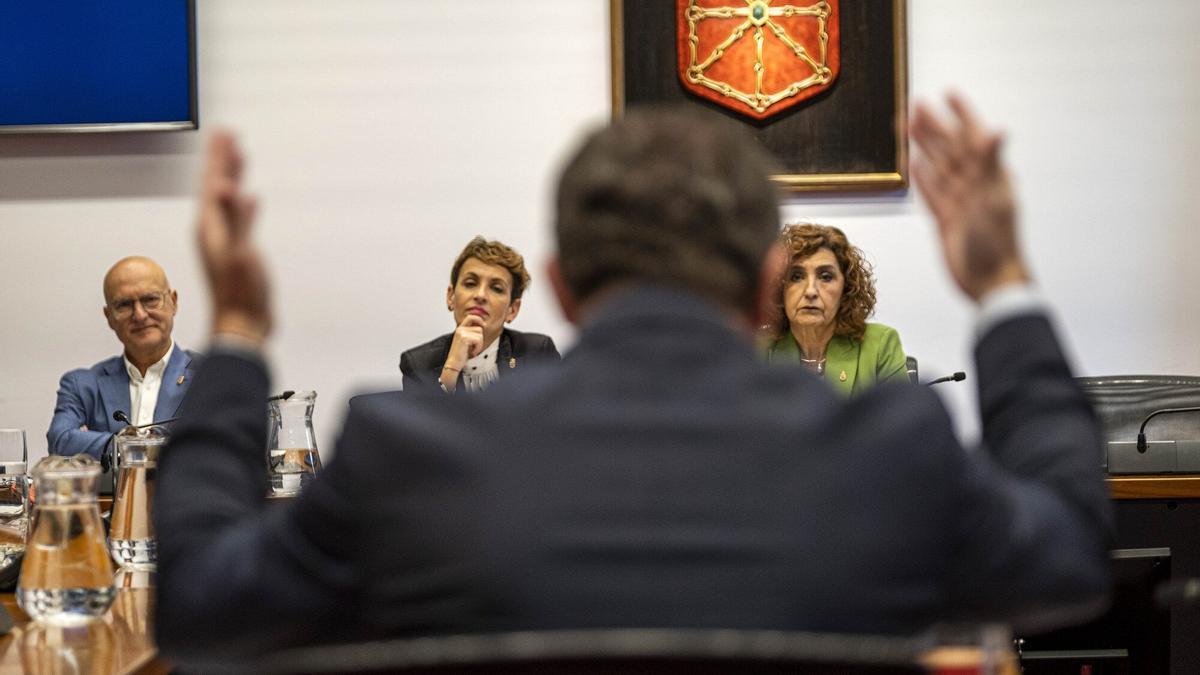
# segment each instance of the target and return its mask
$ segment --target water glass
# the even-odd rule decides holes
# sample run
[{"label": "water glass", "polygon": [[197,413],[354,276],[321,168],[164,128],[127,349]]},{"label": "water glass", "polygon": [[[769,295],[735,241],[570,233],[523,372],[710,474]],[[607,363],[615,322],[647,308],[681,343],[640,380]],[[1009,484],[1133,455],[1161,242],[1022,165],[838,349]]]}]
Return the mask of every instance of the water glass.
[{"label": "water glass", "polygon": [[[23,557],[27,535],[28,511],[27,449],[25,431],[20,429],[0,429],[0,586],[11,587],[11,582],[15,580],[15,572]],[[11,581],[3,582],[11,576]]]},{"label": "water glass", "polygon": [[949,623],[936,625],[926,636],[930,641],[930,649],[922,659],[922,663],[933,675],[1016,675],[1019,671],[1016,661],[1011,632],[1006,625],[990,623]]}]

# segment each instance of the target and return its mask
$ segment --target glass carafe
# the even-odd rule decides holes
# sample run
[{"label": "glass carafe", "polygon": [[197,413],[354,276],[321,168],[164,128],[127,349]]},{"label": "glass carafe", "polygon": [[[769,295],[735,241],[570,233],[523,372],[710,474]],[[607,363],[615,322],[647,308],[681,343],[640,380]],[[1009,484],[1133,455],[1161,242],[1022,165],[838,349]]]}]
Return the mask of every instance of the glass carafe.
[{"label": "glass carafe", "polygon": [[109,550],[115,562],[125,568],[140,570],[154,570],[156,562],[156,542],[151,515],[158,457],[167,440],[167,435],[163,427],[154,426],[145,428],[128,427],[115,437],[115,459],[116,481],[109,538]]},{"label": "glass carafe", "polygon": [[36,494],[30,533],[16,594],[19,606],[34,620],[62,623],[82,622],[104,614],[114,600],[113,567],[105,544],[104,531],[97,504],[97,482],[100,475],[100,465],[85,454],[71,457],[52,456],[39,461],[32,473]]},{"label": "glass carafe", "polygon": [[296,495],[321,470],[321,464],[312,423],[312,415],[317,394],[312,391],[288,392],[269,399],[269,432],[267,446],[268,472],[272,494],[282,496]]}]

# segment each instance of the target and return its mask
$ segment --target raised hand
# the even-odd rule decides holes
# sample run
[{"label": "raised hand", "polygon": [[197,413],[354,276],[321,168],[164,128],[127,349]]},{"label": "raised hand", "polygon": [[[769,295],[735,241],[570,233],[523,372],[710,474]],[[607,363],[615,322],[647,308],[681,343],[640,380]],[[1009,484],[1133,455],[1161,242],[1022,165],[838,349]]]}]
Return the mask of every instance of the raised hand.
[{"label": "raised hand", "polygon": [[1017,243],[1016,203],[1007,171],[1000,158],[1002,135],[983,127],[963,99],[953,93],[947,100],[954,119],[942,119],[923,103],[916,106],[910,128],[911,135],[922,153],[914,159],[912,170],[917,185],[937,223],[944,256],[951,275],[966,294],[977,301],[989,292],[1011,283],[1027,282],[1029,277]]},{"label": "raised hand", "polygon": [[243,157],[233,136],[229,132],[217,131],[210,139],[200,190],[197,229],[197,241],[209,284],[213,305],[213,332],[238,335],[253,342],[262,342],[270,332],[272,321],[269,294],[269,281],[259,253],[251,236],[256,207],[256,199],[242,192]]}]

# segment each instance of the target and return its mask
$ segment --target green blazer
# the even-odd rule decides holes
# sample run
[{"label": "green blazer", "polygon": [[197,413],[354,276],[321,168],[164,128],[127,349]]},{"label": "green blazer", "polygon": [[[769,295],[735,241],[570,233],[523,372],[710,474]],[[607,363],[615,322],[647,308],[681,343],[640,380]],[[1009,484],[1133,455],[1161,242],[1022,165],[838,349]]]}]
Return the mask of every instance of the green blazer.
[{"label": "green blazer", "polygon": [[[836,335],[827,346],[824,378],[838,391],[848,397],[859,395],[878,383],[890,381],[908,382],[906,360],[897,330],[882,324],[867,323],[862,342]],[[791,334],[788,333],[768,344],[765,357],[769,363],[781,363],[800,366],[800,349]]]}]

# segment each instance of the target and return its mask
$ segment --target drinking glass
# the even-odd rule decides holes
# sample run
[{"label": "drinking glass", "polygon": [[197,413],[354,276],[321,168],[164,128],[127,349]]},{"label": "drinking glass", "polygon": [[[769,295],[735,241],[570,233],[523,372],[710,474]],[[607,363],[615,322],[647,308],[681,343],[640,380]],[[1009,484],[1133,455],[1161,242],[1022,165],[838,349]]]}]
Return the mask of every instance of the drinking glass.
[{"label": "drinking glass", "polygon": [[27,460],[27,449],[25,433],[23,429],[0,429],[0,588],[12,589],[25,549],[28,518],[28,483],[26,474]]},{"label": "drinking glass", "polygon": [[935,626],[926,636],[930,643],[930,648],[922,659],[922,663],[933,675],[1015,675],[1020,672],[1016,662],[1011,632],[1006,625],[991,623],[943,623]]}]

